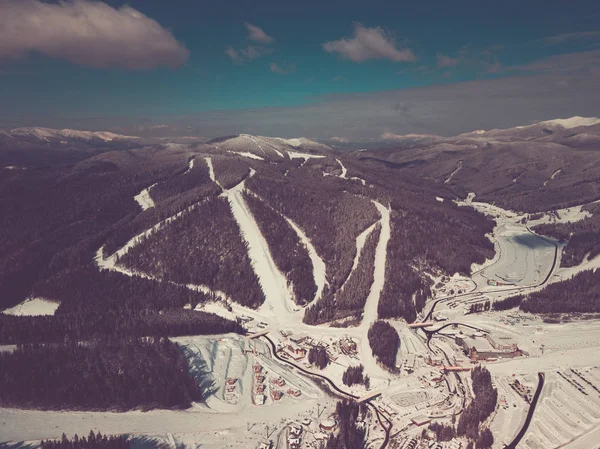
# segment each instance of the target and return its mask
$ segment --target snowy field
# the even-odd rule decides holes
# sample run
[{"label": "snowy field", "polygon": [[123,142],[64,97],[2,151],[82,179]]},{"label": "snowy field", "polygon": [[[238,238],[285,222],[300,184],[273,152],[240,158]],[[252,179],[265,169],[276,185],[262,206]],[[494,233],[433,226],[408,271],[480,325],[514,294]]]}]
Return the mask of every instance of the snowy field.
[{"label": "snowy field", "polygon": [[49,316],[54,315],[60,304],[59,302],[49,300],[42,298],[29,298],[17,305],[0,312],[7,315],[20,316]]},{"label": "snowy field", "polygon": [[499,250],[502,257],[496,262],[479,273],[488,279],[518,286],[529,286],[536,285],[542,282],[551,270],[556,246],[548,240],[527,231],[526,227],[510,224],[503,224],[497,230],[495,236],[499,244]]}]

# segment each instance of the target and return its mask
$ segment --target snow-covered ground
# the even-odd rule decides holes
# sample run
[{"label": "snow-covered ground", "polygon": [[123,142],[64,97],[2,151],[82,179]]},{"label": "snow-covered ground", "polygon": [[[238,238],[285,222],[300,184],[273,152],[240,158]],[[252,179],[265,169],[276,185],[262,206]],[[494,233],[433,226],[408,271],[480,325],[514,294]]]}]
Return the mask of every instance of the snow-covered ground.
[{"label": "snow-covered ground", "polygon": [[265,301],[261,308],[264,313],[273,317],[277,317],[281,320],[288,320],[293,322],[301,321],[301,317],[298,313],[300,310],[292,300],[292,296],[287,286],[287,281],[285,277],[277,267],[269,250],[268,245],[243,197],[244,181],[237,186],[224,193],[229,202],[234,217],[240,228],[243,238],[248,245],[248,253],[262,289],[265,296]]},{"label": "snow-covered ground", "polygon": [[[182,346],[193,374],[209,371],[215,382],[214,392],[205,404],[194,404],[192,408],[180,411],[160,410],[146,412],[134,411],[123,413],[99,412],[54,412],[0,408],[0,441],[35,440],[60,437],[61,433],[87,435],[91,429],[107,434],[131,434],[160,440],[169,436],[178,442],[198,442],[204,447],[223,448],[226,444],[238,448],[255,447],[265,436],[265,426],[270,425],[272,429],[278,428],[283,420],[301,420],[306,417],[317,417],[317,406],[333,411],[335,402],[326,396],[309,380],[274,362],[265,343],[236,335],[203,337],[181,337],[173,339]],[[258,363],[262,366],[269,398],[263,406],[253,405],[253,363]],[[224,386],[227,378],[237,379],[236,386],[240,397],[238,403],[230,404],[224,398]],[[285,381],[283,398],[275,403],[270,397],[271,380],[280,377]],[[300,389],[301,395],[298,399],[286,394],[289,388]],[[204,446],[205,441],[212,441],[211,445]]]},{"label": "snow-covered ground", "polygon": [[531,286],[539,284],[548,274],[553,265],[555,249],[558,243],[553,243],[530,232],[522,225],[510,224],[503,224],[496,229],[495,237],[499,244],[499,250],[502,257],[493,264],[481,271],[480,275],[491,280],[521,286]]},{"label": "snow-covered ground", "polygon": [[454,171],[452,171],[446,179],[445,178],[444,184],[446,184],[450,183],[454,176],[461,170],[463,165],[463,161],[459,161]]},{"label": "snow-covered ground", "polygon": [[230,151],[231,154],[233,154],[246,157],[257,160],[264,161],[264,158],[253,153],[247,152],[238,152]]},{"label": "snow-covered ground", "polygon": [[182,174],[184,175],[189,173],[193,169],[194,165],[195,158],[191,158],[188,163],[188,167],[186,171]]},{"label": "snow-covered ground", "polygon": [[41,298],[28,298],[19,304],[10,308],[3,310],[1,313],[8,315],[19,316],[48,316],[54,315],[60,304],[59,302]]},{"label": "snow-covered ground", "polygon": [[359,328],[360,328],[362,335],[361,341],[363,362],[365,367],[365,372],[373,378],[380,377],[387,377],[388,375],[377,363],[370,348],[367,336],[369,328],[377,319],[377,311],[380,297],[385,281],[385,271],[387,255],[387,247],[391,235],[390,220],[390,210],[378,202],[373,201],[381,216],[380,222],[381,226],[381,231],[375,254],[374,273],[374,280],[365,304],[363,318]]},{"label": "snow-covered ground", "polygon": [[146,210],[154,207],[155,204],[150,194],[150,190],[157,184],[155,183],[142,191],[133,198],[140,206],[142,210]]}]

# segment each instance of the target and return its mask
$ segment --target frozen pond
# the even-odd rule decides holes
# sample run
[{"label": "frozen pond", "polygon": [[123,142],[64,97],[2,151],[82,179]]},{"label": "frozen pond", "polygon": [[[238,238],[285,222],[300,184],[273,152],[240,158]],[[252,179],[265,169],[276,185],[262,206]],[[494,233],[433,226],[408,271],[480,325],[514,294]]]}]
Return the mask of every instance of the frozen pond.
[{"label": "frozen pond", "polygon": [[498,242],[498,249],[501,256],[497,262],[482,271],[481,275],[491,281],[520,286],[530,286],[542,283],[551,270],[553,265],[556,247],[555,243],[529,232],[526,227],[516,224],[503,224],[497,229],[495,236]]}]

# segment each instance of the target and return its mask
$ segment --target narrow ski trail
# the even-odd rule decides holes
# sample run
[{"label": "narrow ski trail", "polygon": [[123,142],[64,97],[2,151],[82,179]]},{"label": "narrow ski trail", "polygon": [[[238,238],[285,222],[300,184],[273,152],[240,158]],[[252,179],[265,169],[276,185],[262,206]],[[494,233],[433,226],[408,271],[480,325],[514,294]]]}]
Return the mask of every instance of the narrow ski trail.
[{"label": "narrow ski trail", "polygon": [[[265,301],[259,309],[262,313],[275,319],[281,323],[296,323],[301,322],[302,316],[296,312],[302,310],[294,304],[285,276],[279,271],[272,257],[267,243],[242,195],[244,189],[245,180],[223,194],[228,200],[234,217],[248,246],[248,254],[252,262],[253,267],[265,296]],[[255,171],[251,169],[250,177]]]},{"label": "narrow ski trail", "polygon": [[381,216],[379,223],[381,224],[381,231],[375,254],[374,273],[374,280],[365,304],[362,322],[359,328],[361,332],[361,347],[365,370],[371,377],[386,378],[390,375],[380,367],[372,354],[368,339],[368,332],[371,325],[377,320],[378,316],[377,312],[380,296],[384,286],[388,243],[391,235],[390,218],[390,210],[378,202],[373,200],[373,203],[377,208]]}]

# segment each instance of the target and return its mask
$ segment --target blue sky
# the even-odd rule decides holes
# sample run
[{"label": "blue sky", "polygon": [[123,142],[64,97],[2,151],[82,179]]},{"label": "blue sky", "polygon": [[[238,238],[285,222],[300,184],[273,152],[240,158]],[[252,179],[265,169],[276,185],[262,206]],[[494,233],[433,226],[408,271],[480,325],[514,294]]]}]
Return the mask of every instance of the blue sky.
[{"label": "blue sky", "polygon": [[[129,0],[126,12],[121,1],[107,0],[98,9],[98,3],[85,0],[63,3],[35,0],[0,0],[0,126],[7,128],[24,125],[111,129],[150,134],[152,126],[164,133],[214,135],[218,133],[256,130],[279,135],[276,123],[282,114],[299,121],[297,130],[326,138],[328,133],[344,134],[344,127],[355,128],[357,123],[338,124],[336,129],[301,119],[307,109],[317,114],[316,105],[331,105],[362,97],[357,107],[369,109],[389,93],[392,109],[403,110],[406,96],[414,103],[416,93],[464,91],[464,83],[489,86],[490,93],[513,78],[516,88],[523,88],[523,77],[544,76],[552,95],[551,83],[569,82],[566,77],[587,75],[582,86],[596,91],[600,45],[600,3],[593,1],[428,1],[411,2],[369,1],[255,1]],[[548,114],[594,113],[595,97],[575,110],[564,98]],[[388,119],[384,129],[392,132],[417,131],[400,117]],[[456,125],[447,129],[425,128],[429,132],[452,132],[473,127],[452,113]],[[521,120],[545,119],[536,103],[543,98],[531,98],[531,112]],[[80,24],[93,24],[99,31],[81,37]],[[511,112],[507,108],[500,117],[491,113],[489,128]],[[143,15],[143,20],[131,21],[131,15]],[[249,119],[250,115],[261,116],[262,123]],[[296,134],[288,123],[285,133]],[[478,108],[477,101],[471,101],[467,107]],[[40,22],[50,31],[38,31]],[[372,102],[360,93],[373,94]],[[14,24],[24,24],[16,32]]]}]

